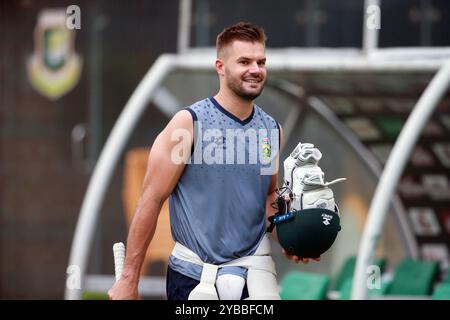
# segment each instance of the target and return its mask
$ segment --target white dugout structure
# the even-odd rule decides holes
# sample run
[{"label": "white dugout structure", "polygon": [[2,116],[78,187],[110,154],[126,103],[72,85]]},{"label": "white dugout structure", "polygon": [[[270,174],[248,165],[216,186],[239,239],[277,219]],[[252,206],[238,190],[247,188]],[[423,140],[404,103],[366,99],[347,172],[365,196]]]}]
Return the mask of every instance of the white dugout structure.
[{"label": "white dugout structure", "polygon": [[[367,74],[384,72],[401,74],[411,72],[435,74],[416,103],[397,139],[382,172],[375,168],[380,178],[371,202],[359,247],[352,291],[352,299],[367,299],[367,267],[371,264],[390,205],[400,206],[394,196],[400,178],[419,136],[438,103],[447,91],[450,83],[450,48],[395,48],[383,49],[377,48],[378,30],[364,27],[363,49],[302,49],[298,48],[276,49],[268,48],[266,52],[268,72],[279,80],[277,88],[300,99],[307,99],[310,105],[325,117],[333,117],[313,96],[309,97],[293,79],[297,76],[306,73],[310,74],[328,72],[349,74],[363,72]],[[88,260],[98,218],[108,185],[127,142],[149,102],[153,100],[169,117],[177,111],[170,107],[174,102],[168,91],[161,87],[162,82],[173,72],[214,72],[215,48],[198,49],[188,48],[192,5],[190,0],[181,0],[178,45],[179,49],[177,54],[165,54],[159,57],[141,81],[125,106],[104,146],[96,165],[83,201],[72,244],[69,266],[77,266],[81,273],[81,288],[70,288],[66,286],[65,299],[80,299],[83,290],[96,288],[105,290],[113,283],[113,276],[102,276],[86,275]],[[141,280],[140,289],[150,294],[165,292],[164,278],[146,277]],[[402,216],[396,217],[405,240],[408,254],[413,257],[419,256],[413,237]],[[298,115],[294,109],[283,125],[287,141],[296,122],[289,122],[289,118],[295,119]],[[370,13],[370,6],[379,5],[378,1],[365,1],[366,15]],[[359,143],[350,137],[347,142],[357,148]],[[366,159],[364,152],[360,150],[361,157]],[[366,160],[369,167],[371,160]]]}]

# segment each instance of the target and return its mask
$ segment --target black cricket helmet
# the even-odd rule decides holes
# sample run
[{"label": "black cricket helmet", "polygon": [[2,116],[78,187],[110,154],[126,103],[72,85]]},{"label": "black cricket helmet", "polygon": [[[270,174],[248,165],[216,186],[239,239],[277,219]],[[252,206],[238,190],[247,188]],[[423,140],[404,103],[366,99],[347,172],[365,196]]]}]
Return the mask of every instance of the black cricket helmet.
[{"label": "black cricket helmet", "polygon": [[273,221],[276,227],[278,239],[283,249],[290,255],[296,255],[302,258],[318,258],[331,247],[341,229],[339,213],[337,207],[335,211],[319,208],[311,208],[300,210],[290,212],[286,214],[274,216]]}]

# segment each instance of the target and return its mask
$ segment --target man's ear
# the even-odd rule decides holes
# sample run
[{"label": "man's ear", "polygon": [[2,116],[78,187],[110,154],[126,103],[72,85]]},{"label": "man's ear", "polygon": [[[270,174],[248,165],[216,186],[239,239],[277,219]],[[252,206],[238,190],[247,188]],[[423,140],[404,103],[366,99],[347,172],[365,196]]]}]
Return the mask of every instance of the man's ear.
[{"label": "man's ear", "polygon": [[222,59],[218,58],[215,60],[215,64],[216,72],[217,72],[219,76],[223,76],[224,74],[224,65]]}]

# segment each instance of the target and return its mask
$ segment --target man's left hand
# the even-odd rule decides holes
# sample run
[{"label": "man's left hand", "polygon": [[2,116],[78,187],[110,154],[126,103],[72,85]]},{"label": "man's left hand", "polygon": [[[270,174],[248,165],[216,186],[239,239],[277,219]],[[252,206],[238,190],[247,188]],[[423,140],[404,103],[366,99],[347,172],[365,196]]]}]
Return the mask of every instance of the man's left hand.
[{"label": "man's left hand", "polygon": [[320,257],[316,258],[305,258],[294,255],[290,255],[283,249],[282,248],[282,253],[284,254],[286,258],[297,263],[301,262],[305,264],[309,263],[310,259],[314,260],[315,261],[319,262],[321,258]]}]

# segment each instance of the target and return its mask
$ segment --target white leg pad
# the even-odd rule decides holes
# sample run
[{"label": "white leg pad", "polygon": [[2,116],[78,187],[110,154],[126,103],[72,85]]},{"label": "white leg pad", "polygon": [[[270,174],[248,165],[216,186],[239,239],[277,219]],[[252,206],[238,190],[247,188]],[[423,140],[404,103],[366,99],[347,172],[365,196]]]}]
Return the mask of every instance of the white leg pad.
[{"label": "white leg pad", "polygon": [[249,300],[280,300],[279,291],[276,276],[272,273],[265,271],[261,270],[249,269],[247,279],[247,285],[249,292]]},{"label": "white leg pad", "polygon": [[218,297],[215,285],[216,276],[217,276],[218,267],[215,265],[204,263],[200,282],[191,292],[188,297],[188,300],[218,300]]},{"label": "white leg pad", "polygon": [[216,286],[220,300],[240,300],[245,284],[245,279],[241,276],[230,274],[223,274],[218,277],[216,282]]}]

